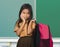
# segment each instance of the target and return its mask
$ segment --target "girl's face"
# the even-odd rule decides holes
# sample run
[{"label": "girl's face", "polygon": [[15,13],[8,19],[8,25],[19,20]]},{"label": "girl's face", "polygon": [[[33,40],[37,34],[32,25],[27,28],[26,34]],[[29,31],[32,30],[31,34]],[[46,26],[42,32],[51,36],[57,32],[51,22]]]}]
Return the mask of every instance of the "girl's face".
[{"label": "girl's face", "polygon": [[21,13],[21,16],[26,20],[30,17],[30,13],[28,9],[23,9]]}]

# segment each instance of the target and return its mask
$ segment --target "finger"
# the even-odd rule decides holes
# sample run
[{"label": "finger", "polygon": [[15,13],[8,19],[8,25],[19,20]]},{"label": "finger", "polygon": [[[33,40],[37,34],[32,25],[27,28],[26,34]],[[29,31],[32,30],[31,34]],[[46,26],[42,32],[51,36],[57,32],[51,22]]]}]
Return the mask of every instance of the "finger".
[{"label": "finger", "polygon": [[33,21],[37,21],[35,20],[30,20]]}]

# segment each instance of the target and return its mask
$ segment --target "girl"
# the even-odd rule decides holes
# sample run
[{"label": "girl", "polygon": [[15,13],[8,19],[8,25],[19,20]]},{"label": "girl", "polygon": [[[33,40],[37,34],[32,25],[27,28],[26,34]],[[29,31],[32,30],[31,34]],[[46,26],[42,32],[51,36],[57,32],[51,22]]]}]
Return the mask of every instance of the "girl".
[{"label": "girl", "polygon": [[23,4],[19,12],[19,17],[16,23],[14,30],[15,33],[16,31],[16,34],[20,37],[17,44],[17,47],[34,47],[34,40],[32,36],[33,36],[33,33],[36,26],[36,21],[31,19],[33,18],[32,8],[30,4]]}]

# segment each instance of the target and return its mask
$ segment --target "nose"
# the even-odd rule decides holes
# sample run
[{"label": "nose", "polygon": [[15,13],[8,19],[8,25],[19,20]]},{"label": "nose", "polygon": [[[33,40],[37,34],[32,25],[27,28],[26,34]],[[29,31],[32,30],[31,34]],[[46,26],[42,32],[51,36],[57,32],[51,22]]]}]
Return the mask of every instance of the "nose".
[{"label": "nose", "polygon": [[28,14],[24,14],[24,18],[26,19],[27,15]]}]

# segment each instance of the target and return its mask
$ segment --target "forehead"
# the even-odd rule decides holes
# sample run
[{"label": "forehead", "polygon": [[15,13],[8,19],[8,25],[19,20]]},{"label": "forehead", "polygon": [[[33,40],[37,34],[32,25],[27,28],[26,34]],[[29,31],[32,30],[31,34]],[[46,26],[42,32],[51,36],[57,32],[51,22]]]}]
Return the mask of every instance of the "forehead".
[{"label": "forehead", "polygon": [[27,9],[23,9],[22,12],[29,12],[29,10]]}]

